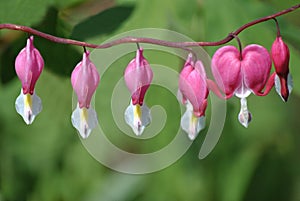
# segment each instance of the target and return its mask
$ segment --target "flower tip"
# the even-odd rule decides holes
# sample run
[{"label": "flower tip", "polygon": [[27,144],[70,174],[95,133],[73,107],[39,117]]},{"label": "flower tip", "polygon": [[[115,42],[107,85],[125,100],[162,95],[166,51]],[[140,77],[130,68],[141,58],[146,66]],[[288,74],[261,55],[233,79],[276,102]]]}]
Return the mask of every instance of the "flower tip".
[{"label": "flower tip", "polygon": [[241,107],[238,117],[239,122],[246,128],[247,128],[252,119],[252,115],[249,111],[247,107],[247,100],[246,98],[242,98],[240,99]]},{"label": "flower tip", "polygon": [[124,115],[126,123],[129,125],[135,134],[137,136],[141,136],[145,128],[145,127],[149,125],[151,121],[151,114],[149,108],[144,103],[141,107],[139,104],[133,105],[132,100],[130,104],[125,111]]},{"label": "flower tip", "polygon": [[248,126],[252,119],[252,116],[250,112],[245,112],[247,113],[241,112],[240,112],[238,116],[239,122],[246,128],[248,128]]},{"label": "flower tip", "polygon": [[77,130],[82,138],[84,139],[88,138],[93,129],[97,126],[98,123],[96,111],[90,107],[88,109],[84,107],[82,108],[79,107],[79,104],[77,104],[77,108],[73,111],[71,119],[72,120],[72,124]]},{"label": "flower tip", "polygon": [[277,75],[275,77],[275,87],[276,91],[281,98],[284,102],[287,102],[290,94],[291,94],[293,87],[293,82],[292,77],[289,72],[286,79]]},{"label": "flower tip", "polygon": [[29,125],[33,123],[34,117],[30,111],[29,111],[27,115],[23,117],[24,120],[27,125]]},{"label": "flower tip", "polygon": [[145,127],[141,125],[141,123],[140,121],[137,125],[132,128],[136,136],[141,136],[143,132]]},{"label": "flower tip", "polygon": [[277,93],[281,98],[284,102],[287,102],[290,95],[293,89],[293,79],[290,73],[288,73],[287,78],[281,77],[278,75],[275,76],[275,88]]},{"label": "flower tip", "polygon": [[205,125],[205,116],[197,117],[194,114],[192,108],[188,107],[187,107],[186,111],[182,117],[181,120],[181,127],[187,134],[189,139],[193,141],[198,135],[200,131],[204,129]]},{"label": "flower tip", "polygon": [[188,133],[188,138],[192,141],[194,141],[197,136],[197,132],[195,135],[195,132],[191,132],[193,133]]},{"label": "flower tip", "polygon": [[83,129],[82,127],[80,131],[79,129],[79,133],[80,135],[83,139],[87,139],[89,136],[91,132],[91,129],[89,129],[87,124],[84,124]]},{"label": "flower tip", "polygon": [[284,102],[287,102],[288,100],[289,95],[287,94],[281,94],[281,96]]},{"label": "flower tip", "polygon": [[36,116],[41,112],[42,108],[41,100],[35,93],[35,91],[31,96],[29,93],[25,94],[23,94],[23,90],[22,89],[20,94],[17,98],[15,104],[15,106],[17,113],[21,115],[25,123],[28,125],[32,124]]}]

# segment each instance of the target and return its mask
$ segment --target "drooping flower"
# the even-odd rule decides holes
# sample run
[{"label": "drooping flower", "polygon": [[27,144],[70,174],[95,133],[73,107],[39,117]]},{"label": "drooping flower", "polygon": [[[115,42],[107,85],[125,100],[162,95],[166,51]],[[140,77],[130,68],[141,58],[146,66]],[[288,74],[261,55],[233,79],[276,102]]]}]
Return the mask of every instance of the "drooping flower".
[{"label": "drooping flower", "polygon": [[34,38],[35,37],[31,36],[27,39],[27,43],[25,48],[23,48],[17,56],[15,62],[15,67],[16,73],[18,77],[21,81],[22,85],[21,93],[17,98],[15,104],[16,110],[23,118],[26,124],[30,124],[35,120],[36,115],[40,113],[42,109],[41,99],[36,95],[35,90],[35,85],[42,71],[44,66],[44,62],[42,57],[39,51],[35,48],[33,42]]},{"label": "drooping flower", "polygon": [[186,106],[186,111],[181,119],[181,126],[184,131],[188,133],[188,137],[192,140],[194,140],[198,134],[205,126],[205,112],[207,105],[207,99],[209,92],[207,87],[206,78],[206,73],[203,66],[202,62],[198,59],[195,64],[192,57],[192,54],[189,54],[184,66],[180,73],[179,82],[179,97]]},{"label": "drooping flower", "polygon": [[144,101],[144,96],[150,85],[153,77],[153,73],[148,61],[144,58],[143,53],[143,49],[139,48],[136,52],[136,57],[132,60],[130,62],[126,68],[124,74],[124,79],[127,87],[131,94],[131,99],[130,104],[125,111],[125,115],[124,113],[126,123],[129,125],[137,136],[141,135],[143,133],[144,129],[151,121],[151,116],[150,111]]},{"label": "drooping flower", "polygon": [[91,101],[92,97],[95,92],[98,85],[100,81],[100,77],[98,72],[94,64],[90,61],[89,57],[90,53],[89,51],[85,51],[81,62],[79,62],[72,72],[71,79],[72,86],[77,96],[78,103],[76,108],[72,114],[72,124],[79,132],[82,138],[87,138],[91,132],[98,124],[97,115],[95,111],[91,106]]},{"label": "drooping flower", "polygon": [[[256,95],[262,95],[262,91],[266,84],[269,77],[270,72],[272,63],[270,56],[266,48],[256,44],[252,44],[245,47],[242,51],[242,54],[235,46],[224,46],[217,50],[213,56],[212,61],[212,72],[216,81],[218,85],[225,94],[227,98],[229,98],[234,95],[241,98],[241,109],[238,118],[240,122],[243,126],[247,127],[252,118],[250,113],[247,108],[247,102],[246,98],[252,93]],[[271,84],[274,82],[270,82]]]},{"label": "drooping flower", "polygon": [[275,40],[272,45],[271,52],[271,54],[275,69],[276,73],[275,80],[275,87],[277,92],[281,97],[283,101],[287,101],[290,93],[291,93],[293,85],[292,78],[292,77],[289,72],[289,63],[290,55],[288,46],[284,43],[281,36],[278,36]]}]

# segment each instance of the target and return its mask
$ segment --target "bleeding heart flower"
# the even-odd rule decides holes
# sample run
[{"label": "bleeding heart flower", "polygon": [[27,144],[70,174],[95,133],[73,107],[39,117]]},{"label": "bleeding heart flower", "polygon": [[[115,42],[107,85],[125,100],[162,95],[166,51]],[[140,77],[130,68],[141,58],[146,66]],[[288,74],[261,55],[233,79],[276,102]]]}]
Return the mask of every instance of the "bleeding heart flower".
[{"label": "bleeding heart flower", "polygon": [[[252,44],[245,47],[242,51],[242,54],[235,46],[225,46],[217,50],[214,55],[212,59],[212,71],[215,79],[218,85],[222,90],[225,94],[227,98],[229,98],[234,95],[241,98],[241,110],[239,114],[238,118],[241,124],[247,127],[251,119],[251,113],[248,111],[246,98],[252,93],[256,95],[263,95],[262,91],[266,84],[270,73],[272,62],[269,54],[266,48],[256,44]],[[270,83],[269,90],[273,84],[272,79]]]},{"label": "bleeding heart flower", "polygon": [[281,97],[284,101],[287,101],[290,93],[291,93],[293,85],[292,78],[292,77],[289,72],[289,61],[290,57],[289,50],[288,46],[285,44],[280,36],[278,36],[275,40],[272,45],[271,52],[271,54],[273,61],[276,73],[275,80],[275,87],[277,92]]},{"label": "bleeding heart flower", "polygon": [[95,92],[98,85],[100,81],[100,77],[98,72],[94,64],[89,59],[90,52],[86,50],[83,54],[83,58],[81,62],[79,62],[72,72],[71,79],[72,86],[77,96],[78,102],[76,109],[72,112],[72,123],[74,127],[78,130],[80,134],[84,139],[88,137],[93,128],[94,128],[98,125],[97,115],[94,109],[90,105],[92,97]]},{"label": "bleeding heart flower", "polygon": [[140,47],[136,52],[136,56],[128,65],[125,70],[124,74],[124,78],[126,85],[129,90],[131,94],[131,99],[130,104],[127,108],[125,112],[125,120],[128,125],[132,128],[134,132],[137,136],[141,135],[144,129],[151,121],[151,117],[149,109],[144,102],[144,96],[150,85],[153,77],[153,72],[148,62],[143,55],[143,51]]},{"label": "bleeding heart flower", "polygon": [[33,42],[34,38],[31,35],[27,40],[27,44],[25,48],[22,49],[16,58],[15,63],[15,69],[18,77],[22,83],[22,88],[20,94],[16,100],[15,105],[17,111],[23,118],[26,124],[31,124],[35,118],[35,116],[41,112],[42,108],[41,100],[35,93],[35,85],[42,71],[44,66],[44,62],[42,57],[38,50],[34,47]]},{"label": "bleeding heart flower", "polygon": [[182,99],[183,104],[186,104],[186,111],[181,119],[181,126],[183,130],[187,132],[190,139],[194,140],[199,132],[205,127],[205,112],[207,105],[207,99],[209,92],[207,87],[206,78],[206,74],[202,63],[199,59],[195,64],[192,57],[192,54],[189,54],[184,66],[180,73],[179,82],[179,99]]}]

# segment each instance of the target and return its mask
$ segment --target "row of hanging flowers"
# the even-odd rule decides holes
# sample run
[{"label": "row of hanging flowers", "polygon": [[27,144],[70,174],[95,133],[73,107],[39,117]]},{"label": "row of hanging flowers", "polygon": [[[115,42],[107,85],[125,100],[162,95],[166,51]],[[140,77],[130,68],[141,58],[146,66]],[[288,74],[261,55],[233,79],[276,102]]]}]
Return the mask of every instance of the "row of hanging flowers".
[{"label": "row of hanging flowers", "polygon": [[[278,94],[279,94],[283,101],[287,101],[292,89],[292,80],[289,70],[289,48],[283,41],[279,31],[270,52],[264,47],[257,44],[251,44],[243,48],[239,39],[236,35],[232,36],[237,39],[239,45],[239,49],[234,46],[227,45],[220,48],[215,52],[212,58],[211,67],[215,82],[207,78],[203,63],[190,53],[188,55],[179,77],[179,85],[178,96],[183,105],[185,105],[186,110],[181,119],[181,127],[188,135],[191,140],[194,140],[199,132],[205,127],[205,113],[207,105],[207,99],[210,91],[215,92],[220,98],[228,99],[234,96],[240,98],[241,108],[237,118],[243,126],[247,127],[252,118],[252,116],[247,107],[247,97],[252,93],[258,96],[264,96],[268,94],[274,85]],[[130,61],[124,72],[124,77],[125,83],[131,95],[130,103],[125,112],[125,121],[132,129],[134,133],[138,136],[142,134],[146,126],[150,124],[151,120],[151,113],[144,100],[145,95],[150,85],[153,78],[153,73],[149,63],[143,54],[143,49],[138,45],[135,58]],[[84,48],[82,60],[75,67],[71,75],[71,84],[77,96],[78,103],[72,114],[72,124],[78,131],[82,138],[87,138],[98,123],[96,111],[91,107],[91,100],[100,82],[100,76],[95,66],[89,57],[91,53]],[[41,99],[35,94],[35,85],[44,67],[44,61],[39,51],[35,48],[33,42],[35,37],[31,36],[27,39],[26,47],[22,49],[16,58],[15,65],[16,73],[22,84],[21,94],[17,97],[15,105],[17,112],[22,116],[26,124],[31,124],[42,108]],[[276,71],[270,75],[272,64],[272,60]]]}]

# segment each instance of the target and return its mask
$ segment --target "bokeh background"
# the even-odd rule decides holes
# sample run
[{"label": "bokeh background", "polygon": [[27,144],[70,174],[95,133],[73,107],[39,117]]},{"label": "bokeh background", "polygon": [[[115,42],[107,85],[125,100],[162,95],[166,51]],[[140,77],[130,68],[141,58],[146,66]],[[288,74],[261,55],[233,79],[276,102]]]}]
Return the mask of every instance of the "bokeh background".
[{"label": "bokeh background", "polygon": [[[239,101],[236,97],[227,102],[227,114],[224,130],[216,147],[210,155],[202,160],[198,160],[198,153],[207,129],[202,132],[182,158],[166,169],[146,175],[130,175],[116,172],[102,165],[92,157],[84,147],[70,121],[72,109],[72,90],[70,82],[70,74],[73,68],[81,59],[82,48],[68,45],[55,44],[39,37],[35,37],[35,46],[39,49],[45,60],[45,68],[35,89],[43,101],[43,110],[32,125],[27,126],[15,111],[14,102],[20,91],[21,85],[14,72],[14,59],[25,43],[27,34],[16,31],[0,30],[0,201],[144,201],[164,201],[168,200],[181,201],[232,201],[253,200],[296,201],[300,200],[300,122],[299,118],[300,88],[300,10],[278,18],[284,40],[288,43],[291,53],[290,70],[294,78],[294,90],[288,102],[284,104],[273,88],[267,97],[250,96],[247,104],[253,115],[253,120],[247,130],[238,123]],[[6,1],[0,0],[0,22],[26,25],[57,36],[71,38],[99,44],[114,35],[138,28],[163,28],[181,33],[197,41],[215,41],[223,38],[229,33],[249,21],[278,11],[299,3],[294,0],[283,1],[269,0],[133,0],[15,0]],[[152,139],[140,140],[129,137],[120,131],[114,124],[109,106],[113,88],[122,75],[126,65],[133,54],[130,54],[111,66],[102,80],[98,92],[103,94],[103,99],[97,99],[97,111],[101,111],[99,120],[111,141],[122,149],[136,153],[148,153],[167,145],[173,139],[172,132],[178,128],[180,113],[173,108],[179,108],[176,98],[162,87],[151,86],[145,100],[151,105],[159,104],[164,107],[168,117],[164,130]],[[240,38],[243,44],[257,43],[269,49],[276,36],[276,28],[274,22],[270,21],[252,27],[241,33]],[[184,61],[161,52],[150,51],[144,54],[150,62],[170,66],[179,72]],[[218,47],[204,47],[211,56]],[[237,45],[235,41],[229,43]]]}]

